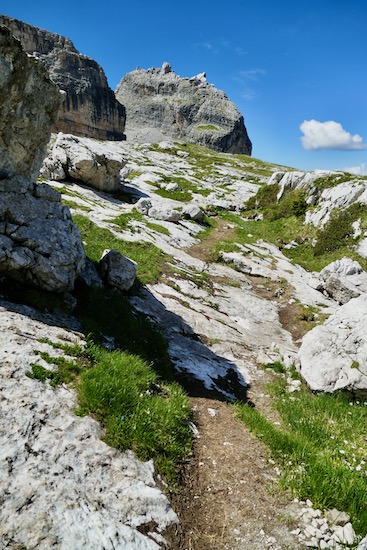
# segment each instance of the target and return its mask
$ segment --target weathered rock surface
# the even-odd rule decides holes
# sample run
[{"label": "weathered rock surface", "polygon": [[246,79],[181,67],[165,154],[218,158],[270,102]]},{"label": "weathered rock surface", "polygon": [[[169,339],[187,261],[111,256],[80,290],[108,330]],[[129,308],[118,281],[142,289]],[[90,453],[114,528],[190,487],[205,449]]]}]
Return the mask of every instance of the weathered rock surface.
[{"label": "weathered rock surface", "polygon": [[1,406],[0,429],[0,490],[2,497],[0,513],[0,548],[25,547],[29,550],[48,550],[52,547],[64,550],[78,550],[130,548],[135,550],[157,550],[162,546],[139,531],[139,527],[148,524],[147,532],[158,540],[161,531],[176,521],[176,516],[165,497],[156,486],[152,462],[140,463],[131,451],[121,453],[102,442],[100,425],[90,417],[78,417],[73,413],[77,403],[73,390],[65,387],[52,388],[49,384],[28,378],[25,374],[35,361],[50,367],[34,354],[34,350],[47,351],[51,356],[58,353],[49,344],[40,343],[39,338],[47,338],[54,342],[80,341],[80,336],[74,332],[77,327],[72,319],[40,314],[30,308],[1,301],[0,306],[0,322],[2,333],[0,344],[0,394]]},{"label": "weathered rock surface", "polygon": [[[349,181],[342,181],[338,184],[338,176],[341,180],[345,177],[344,173],[340,172],[321,170],[316,170],[309,172],[292,171],[286,172],[282,171],[276,172],[269,178],[268,185],[279,184],[278,200],[282,197],[286,189],[297,189],[302,190],[305,194],[307,203],[315,208],[306,212],[305,222],[317,226],[323,226],[330,219],[330,215],[333,210],[337,208],[342,209],[346,208],[356,202],[367,204],[367,190],[365,181],[357,179],[351,175]],[[323,189],[318,186],[317,181],[328,177],[335,178],[335,182],[331,183],[329,187]]]},{"label": "weathered rock surface", "polygon": [[318,201],[317,207],[312,211],[308,211],[306,214],[305,222],[312,224],[315,226],[322,226],[330,219],[330,215],[333,210],[337,208],[342,209],[346,208],[357,202],[367,204],[366,182],[360,182],[353,181],[349,182],[344,182],[334,187],[328,188],[323,191]]},{"label": "weathered rock surface", "polygon": [[[24,49],[29,53],[42,60],[52,80],[59,88],[65,92],[65,97],[59,112],[59,117],[52,127],[52,131],[56,132],[60,131],[99,139],[116,140],[125,139],[124,131],[125,123],[125,109],[116,99],[113,92],[109,87],[103,70],[98,63],[77,51],[71,41],[67,38],[38,28],[7,16],[0,15],[0,25],[8,27],[11,31],[21,42]],[[38,90],[34,97],[42,98],[42,91]]]},{"label": "weathered rock surface", "polygon": [[126,291],[130,289],[135,282],[137,270],[137,264],[117,251],[115,250],[105,250],[100,261],[99,265],[102,277],[105,279],[108,284],[119,289],[119,290]]},{"label": "weathered rock surface", "polygon": [[315,288],[329,296],[340,304],[346,303],[351,299],[360,296],[362,292],[367,292],[367,274],[362,268],[358,262],[345,257],[340,260],[333,262],[327,266],[319,273],[317,282],[315,284]]},{"label": "weathered rock surface", "polygon": [[340,308],[322,325],[315,328],[305,335],[299,353],[302,375],[312,390],[331,392],[341,389],[363,394],[367,393],[367,342],[366,338],[367,322],[367,293],[351,300]]},{"label": "weathered rock surface", "polygon": [[45,178],[57,181],[61,181],[67,179],[74,179],[82,182],[96,189],[103,191],[112,192],[120,189],[121,185],[121,180],[120,173],[126,163],[121,150],[116,144],[111,144],[107,147],[103,144],[91,139],[78,137],[59,133],[55,142],[49,155],[45,160],[40,174]]},{"label": "weathered rock surface", "polygon": [[0,174],[2,178],[10,177],[16,174],[26,176],[35,181],[38,175],[39,169],[46,152],[46,145],[50,135],[50,127],[56,118],[61,99],[60,94],[56,87],[50,80],[42,64],[34,59],[29,59],[19,43],[6,28],[0,27],[0,107],[1,111],[0,122]]},{"label": "weathered rock surface", "polygon": [[85,255],[79,232],[72,221],[69,209],[61,204],[61,195],[46,184],[35,184],[19,175],[12,178],[0,180],[0,273],[20,282],[55,292],[65,292],[71,290],[74,286],[75,278],[84,267]]},{"label": "weathered rock surface", "polygon": [[[141,139],[146,142],[150,140],[149,136],[153,128],[153,141],[161,141],[166,136],[180,140],[201,144],[217,151],[246,154],[251,155],[252,146],[245,127],[243,118],[238,110],[223,92],[216,89],[207,82],[204,74],[191,78],[182,78],[173,72],[169,64],[165,62],[161,69],[153,68],[147,70],[137,69],[124,76],[116,90],[116,97],[126,107],[127,115],[127,136],[138,137],[141,131]],[[158,139],[156,135],[157,131],[160,135]]]},{"label": "weathered rock surface", "polygon": [[55,85],[51,83],[43,66],[38,60],[28,57],[19,43],[6,28],[0,26],[0,99],[0,273],[18,281],[54,291],[63,292],[73,289],[75,277],[83,268],[85,256],[79,232],[72,222],[69,209],[61,205],[61,195],[46,184],[37,185],[27,178],[36,179],[49,136],[50,124],[56,114],[59,103],[59,93]]}]

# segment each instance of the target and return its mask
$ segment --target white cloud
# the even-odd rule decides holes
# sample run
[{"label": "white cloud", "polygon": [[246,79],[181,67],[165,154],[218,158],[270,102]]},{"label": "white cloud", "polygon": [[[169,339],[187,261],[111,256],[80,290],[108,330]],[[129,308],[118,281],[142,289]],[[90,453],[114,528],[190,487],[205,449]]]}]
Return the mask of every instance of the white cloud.
[{"label": "white cloud", "polygon": [[301,138],[302,143],[304,148],[308,150],[319,150],[323,149],[342,150],[360,150],[365,149],[367,145],[363,143],[363,139],[359,134],[352,135],[344,129],[340,123],[333,121],[320,122],[316,120],[306,120],[299,126],[304,135]]},{"label": "white cloud", "polygon": [[343,168],[343,171],[360,176],[362,176],[367,175],[367,164],[365,163],[361,163],[360,165],[351,167],[347,167]]},{"label": "white cloud", "polygon": [[247,88],[240,93],[241,97],[247,100],[251,100],[255,98],[256,97],[256,93],[255,90],[248,88]]},{"label": "white cloud", "polygon": [[262,69],[251,69],[253,70],[240,71],[240,76],[244,79],[254,81],[258,81],[260,77],[264,76],[266,75],[266,71]]}]

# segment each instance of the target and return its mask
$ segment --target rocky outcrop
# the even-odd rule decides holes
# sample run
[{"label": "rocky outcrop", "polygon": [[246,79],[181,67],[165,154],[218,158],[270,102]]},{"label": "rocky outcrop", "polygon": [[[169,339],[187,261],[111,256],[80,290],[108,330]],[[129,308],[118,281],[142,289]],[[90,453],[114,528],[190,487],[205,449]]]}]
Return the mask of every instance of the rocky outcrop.
[{"label": "rocky outcrop", "polygon": [[50,365],[34,354],[35,350],[62,357],[64,352],[56,351],[50,344],[40,343],[40,339],[60,343],[83,343],[74,331],[78,328],[75,321],[64,316],[42,314],[30,308],[1,301],[0,306],[0,323],[1,327],[0,354],[1,415],[0,420],[0,442],[1,450],[0,489],[2,500],[0,512],[0,547],[45,550],[52,548],[81,550],[123,548],[141,550],[158,550],[162,540],[161,531],[177,520],[165,496],[158,488],[153,477],[154,469],[152,461],[141,463],[131,451],[120,452],[101,441],[102,430],[98,423],[90,417],[76,416],[74,412],[77,405],[75,391],[63,385],[54,388],[49,384],[25,376],[35,361],[50,370]]},{"label": "rocky outcrop", "polygon": [[[216,89],[208,83],[204,73],[192,78],[182,78],[173,72],[169,64],[165,62],[161,69],[153,68],[147,70],[137,69],[127,74],[120,82],[116,90],[116,98],[125,105],[127,113],[127,135],[138,136],[140,129],[142,141],[150,141],[150,134],[153,134],[152,141],[161,141],[165,136],[206,146],[217,151],[251,155],[252,146],[245,127],[243,118],[236,107],[223,92]],[[159,130],[160,138],[156,140],[156,134]]]},{"label": "rocky outcrop", "polygon": [[367,318],[367,294],[365,293],[357,298],[351,300],[340,308],[322,325],[316,327],[305,335],[299,353],[302,375],[312,390],[327,392],[332,392],[343,389],[358,394],[367,394],[367,346],[366,342]]},{"label": "rocky outcrop", "polygon": [[121,181],[120,172],[126,163],[119,148],[111,144],[107,147],[103,144],[87,138],[81,138],[71,135],[65,135],[60,133],[57,138],[51,151],[49,157],[45,159],[41,172],[42,176],[48,179],[59,181],[70,179],[80,181],[98,190],[110,192],[119,190],[121,186]]},{"label": "rocky outcrop", "polygon": [[20,44],[7,29],[0,27],[0,107],[1,111],[0,124],[0,174],[2,178],[11,177],[17,174],[28,177],[35,181],[38,175],[40,166],[46,151],[46,145],[50,135],[50,126],[56,119],[61,98],[56,86],[52,84],[42,64],[34,59],[28,59]]},{"label": "rocky outcrop", "polygon": [[50,124],[56,115],[59,104],[59,93],[56,87],[49,79],[42,63],[28,56],[22,49],[20,44],[5,27],[0,27],[0,208],[0,273],[16,280],[52,291],[64,292],[73,288],[75,277],[83,267],[85,256],[79,232],[72,222],[69,209],[61,205],[61,195],[45,184],[38,185],[32,182],[37,176],[49,135]]},{"label": "rocky outcrop", "polygon": [[[79,53],[68,38],[46,31],[7,16],[1,15],[0,24],[8,27],[11,31],[21,42],[24,49],[29,53],[42,60],[53,81],[64,93],[64,100],[60,109],[58,120],[52,127],[52,131],[56,132],[60,131],[99,139],[116,140],[125,140],[124,130],[125,124],[125,109],[116,99],[113,92],[109,87],[103,70],[98,63],[86,56]],[[40,90],[37,96],[42,97]]]},{"label": "rocky outcrop", "polygon": [[277,197],[278,201],[282,197],[287,189],[295,190],[296,189],[301,190],[305,195],[307,204],[315,207],[306,212],[305,223],[313,225],[317,227],[325,225],[330,218],[331,212],[337,208],[344,209],[356,202],[367,204],[367,195],[366,182],[350,175],[350,180],[344,182],[345,174],[340,172],[321,170],[316,170],[309,172],[291,171],[287,172],[281,171],[274,173],[268,181],[268,185],[278,184],[279,190]]},{"label": "rocky outcrop", "polygon": [[367,274],[358,262],[346,257],[333,262],[321,270],[315,283],[314,287],[340,304],[344,304],[353,298],[360,296],[363,292],[367,292]]},{"label": "rocky outcrop", "polygon": [[0,180],[0,274],[5,275],[14,280],[51,291],[62,292],[68,291],[73,288],[76,275],[84,268],[85,255],[78,230],[72,221],[69,209],[61,204],[61,195],[46,184],[37,185],[22,177],[16,176],[12,178]]}]

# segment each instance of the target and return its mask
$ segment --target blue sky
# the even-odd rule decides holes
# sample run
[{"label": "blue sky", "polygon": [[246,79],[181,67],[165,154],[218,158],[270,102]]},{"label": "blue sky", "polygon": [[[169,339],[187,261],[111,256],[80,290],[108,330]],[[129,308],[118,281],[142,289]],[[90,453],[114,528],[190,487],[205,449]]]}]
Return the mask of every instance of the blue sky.
[{"label": "blue sky", "polygon": [[248,132],[253,144],[253,157],[305,170],[318,168],[333,169],[353,168],[367,174],[367,95],[366,42],[367,0],[300,0],[293,2],[286,0],[186,0],[125,2],[112,0],[64,0],[55,2],[51,0],[1,0],[2,13],[71,38],[78,50],[98,61],[105,71],[110,85],[114,90],[122,76],[137,67],[149,68],[169,61],[177,74],[190,77],[205,70],[209,82],[226,92],[243,114]]}]

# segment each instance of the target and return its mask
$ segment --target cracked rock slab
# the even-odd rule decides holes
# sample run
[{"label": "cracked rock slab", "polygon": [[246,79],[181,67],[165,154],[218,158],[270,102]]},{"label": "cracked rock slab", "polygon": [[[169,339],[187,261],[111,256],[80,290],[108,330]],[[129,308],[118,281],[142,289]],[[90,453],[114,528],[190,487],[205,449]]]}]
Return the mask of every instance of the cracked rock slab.
[{"label": "cracked rock slab", "polygon": [[176,516],[165,497],[156,486],[152,461],[141,463],[130,450],[123,453],[109,447],[100,440],[101,429],[98,423],[89,417],[78,417],[73,413],[77,404],[74,391],[66,387],[53,388],[47,383],[28,378],[25,374],[35,360],[34,350],[46,351],[52,354],[58,353],[47,344],[40,343],[38,339],[46,337],[53,341],[78,340],[81,336],[54,325],[61,324],[75,328],[75,323],[48,315],[43,319],[30,308],[0,302],[0,321],[2,329],[0,348],[0,398],[1,404],[0,431],[0,491],[1,497],[0,520],[0,538],[3,549],[13,542],[30,550],[48,550],[52,547],[62,550],[120,549],[155,550],[162,545],[140,532],[139,528],[147,524],[157,540],[162,540],[160,532],[176,521]]}]

